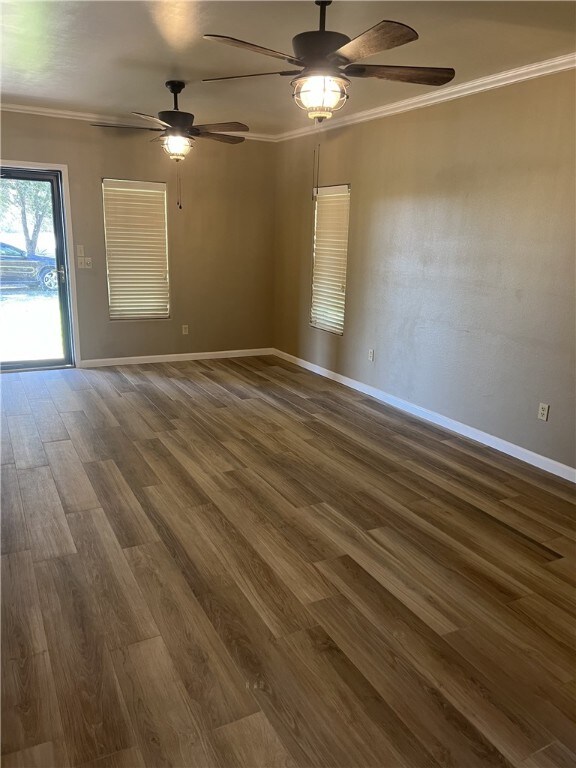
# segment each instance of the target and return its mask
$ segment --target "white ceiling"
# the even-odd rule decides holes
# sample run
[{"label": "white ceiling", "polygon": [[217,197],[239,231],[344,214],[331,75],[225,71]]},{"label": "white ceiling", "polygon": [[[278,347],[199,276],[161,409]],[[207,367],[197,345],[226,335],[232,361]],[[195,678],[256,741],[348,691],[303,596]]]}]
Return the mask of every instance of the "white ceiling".
[{"label": "white ceiling", "polygon": [[[201,83],[203,77],[262,72],[285,68],[277,60],[201,39],[204,33],[225,34],[289,53],[293,35],[317,27],[318,10],[311,0],[291,2],[221,2],[156,0],[152,2],[105,0],[23,2],[2,2],[2,98],[5,103],[122,117],[133,110],[154,114],[171,106],[171,97],[163,86],[166,79],[182,79],[188,82],[179,106],[196,114],[196,122],[242,120],[258,133],[279,133],[308,126],[309,118],[292,104],[289,78],[269,77],[217,83]],[[368,62],[456,68],[455,84],[569,53],[576,48],[575,4],[571,2],[373,2],[336,0],[328,9],[328,28],[355,36],[384,18],[404,22],[418,30],[420,40],[371,58]],[[344,116],[433,91],[431,87],[371,80],[354,80],[350,89],[350,100],[340,114]]]}]

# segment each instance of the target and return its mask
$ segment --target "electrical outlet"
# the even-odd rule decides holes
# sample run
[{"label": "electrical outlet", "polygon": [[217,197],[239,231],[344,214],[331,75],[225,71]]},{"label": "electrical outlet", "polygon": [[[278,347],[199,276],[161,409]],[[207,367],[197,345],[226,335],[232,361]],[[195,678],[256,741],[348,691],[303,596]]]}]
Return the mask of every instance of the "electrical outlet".
[{"label": "electrical outlet", "polygon": [[182,335],[188,335],[189,329],[188,325],[186,324],[184,325],[182,325]]},{"label": "electrical outlet", "polygon": [[368,351],[368,359],[370,362],[374,362],[374,349],[370,348]]},{"label": "electrical outlet", "polygon": [[549,404],[540,403],[538,411],[538,419],[545,421],[548,421],[550,406]]}]

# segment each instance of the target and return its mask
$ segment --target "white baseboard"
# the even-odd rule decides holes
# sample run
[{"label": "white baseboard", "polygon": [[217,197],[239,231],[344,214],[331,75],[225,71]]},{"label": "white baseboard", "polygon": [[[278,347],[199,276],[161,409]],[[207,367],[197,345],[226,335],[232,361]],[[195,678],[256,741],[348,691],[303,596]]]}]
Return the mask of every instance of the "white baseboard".
[{"label": "white baseboard", "polygon": [[76,360],[76,367],[81,368],[87,368],[164,362],[227,358],[253,356],[271,355],[276,354],[276,350],[272,348],[261,348],[257,349],[247,349],[227,350],[211,352],[184,353],[114,358],[107,358],[87,360]]},{"label": "white baseboard", "polygon": [[494,449],[550,473],[576,483],[576,469],[489,434],[427,409],[396,397],[376,388],[294,356],[279,350],[274,350],[273,353],[282,359],[368,395],[395,408]]}]

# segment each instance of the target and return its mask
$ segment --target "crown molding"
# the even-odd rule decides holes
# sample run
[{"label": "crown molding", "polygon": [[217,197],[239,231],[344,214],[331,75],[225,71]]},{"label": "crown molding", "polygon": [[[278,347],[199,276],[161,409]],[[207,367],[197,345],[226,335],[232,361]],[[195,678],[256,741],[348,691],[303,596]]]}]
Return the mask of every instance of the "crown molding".
[{"label": "crown molding", "polygon": [[[417,109],[426,107],[531,79],[576,68],[576,52],[520,67],[444,88],[430,93],[385,105],[328,121],[319,126],[312,125],[278,134],[249,133],[241,135],[250,140],[276,143],[320,133]],[[1,103],[2,111],[23,113],[62,119],[71,119],[89,122],[108,122],[112,124],[119,122],[118,118],[105,115],[23,105]]]},{"label": "crown molding", "polygon": [[350,125],[369,121],[433,105],[543,76],[568,70],[576,67],[576,52],[513,69],[463,83],[443,88],[430,93],[385,105],[348,116],[327,121],[320,126],[307,127],[275,135],[273,139],[278,142],[336,129]]},{"label": "crown molding", "polygon": [[[0,107],[0,111],[28,114],[52,118],[77,120],[91,123],[96,122],[105,122],[111,125],[119,125],[124,123],[118,117],[103,114],[79,112],[45,107],[14,104],[1,102]],[[267,142],[275,141],[276,137],[272,135],[255,133],[235,133],[229,135],[238,135],[250,140],[264,141]]]}]

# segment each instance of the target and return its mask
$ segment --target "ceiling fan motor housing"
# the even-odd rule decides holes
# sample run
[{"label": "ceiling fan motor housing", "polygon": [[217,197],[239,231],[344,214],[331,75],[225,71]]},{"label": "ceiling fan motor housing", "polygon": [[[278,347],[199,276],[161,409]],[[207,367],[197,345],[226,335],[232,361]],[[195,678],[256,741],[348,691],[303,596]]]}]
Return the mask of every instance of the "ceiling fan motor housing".
[{"label": "ceiling fan motor housing", "polygon": [[296,57],[304,62],[307,67],[325,66],[330,54],[349,42],[350,38],[342,33],[322,30],[314,30],[303,32],[295,36],[292,41],[293,49]]},{"label": "ceiling fan motor housing", "polygon": [[183,132],[187,131],[193,124],[194,120],[194,114],[178,110],[166,110],[158,113],[159,119],[169,124],[172,129]]}]

